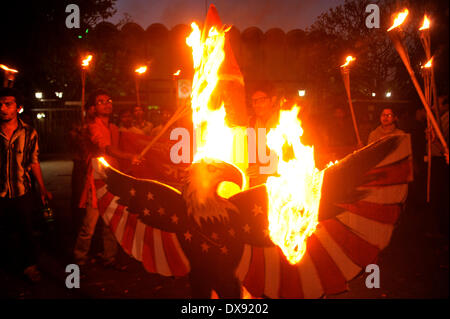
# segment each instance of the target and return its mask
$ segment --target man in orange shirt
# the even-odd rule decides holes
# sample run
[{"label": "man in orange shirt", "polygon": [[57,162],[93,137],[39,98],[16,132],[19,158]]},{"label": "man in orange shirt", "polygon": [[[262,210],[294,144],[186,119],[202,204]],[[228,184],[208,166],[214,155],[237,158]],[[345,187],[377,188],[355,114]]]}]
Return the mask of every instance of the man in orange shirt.
[{"label": "man in orange shirt", "polygon": [[[88,100],[88,105],[94,105],[95,109],[95,117],[93,121],[87,125],[90,147],[89,161],[102,155],[114,167],[118,167],[117,163],[117,159],[122,159],[131,160],[133,164],[140,163],[136,155],[123,152],[118,149],[119,133],[118,127],[110,122],[110,117],[112,113],[112,100],[107,92],[98,89]],[[76,240],[74,251],[74,257],[77,264],[81,266],[86,264],[92,237],[94,233],[99,216],[96,194],[93,177],[92,165],[90,164],[86,178],[84,187],[80,202],[80,207],[86,207],[86,213]],[[113,235],[107,226],[103,224],[103,258],[105,267],[117,267],[116,263],[117,243]]]}]

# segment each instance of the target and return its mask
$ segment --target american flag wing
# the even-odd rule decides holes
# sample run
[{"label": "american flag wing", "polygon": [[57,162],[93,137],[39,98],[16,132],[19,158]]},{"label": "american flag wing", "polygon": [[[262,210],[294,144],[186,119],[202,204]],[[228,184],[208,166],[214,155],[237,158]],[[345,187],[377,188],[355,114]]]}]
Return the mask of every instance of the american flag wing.
[{"label": "american flag wing", "polygon": [[380,251],[388,245],[397,220],[407,196],[408,182],[412,181],[412,168],[410,135],[399,136],[394,149],[369,172],[366,182],[358,187],[364,192],[359,193],[354,202],[336,203],[342,209],[333,217],[320,220],[316,230],[308,239],[306,252],[301,261],[295,265],[289,264],[278,246],[262,247],[246,244],[236,274],[248,291],[255,297],[284,298],[317,298],[346,291],[348,282],[361,273],[367,265],[375,262]]},{"label": "american flag wing", "polygon": [[186,210],[181,196],[178,191],[168,186],[155,181],[137,179],[122,173],[110,167],[105,167],[96,159],[92,160],[96,193],[98,200],[98,209],[105,223],[110,227],[118,242],[126,253],[143,263],[144,268],[149,272],[156,273],[166,276],[185,276],[190,270],[190,264],[183,251],[175,232],[182,230]]}]

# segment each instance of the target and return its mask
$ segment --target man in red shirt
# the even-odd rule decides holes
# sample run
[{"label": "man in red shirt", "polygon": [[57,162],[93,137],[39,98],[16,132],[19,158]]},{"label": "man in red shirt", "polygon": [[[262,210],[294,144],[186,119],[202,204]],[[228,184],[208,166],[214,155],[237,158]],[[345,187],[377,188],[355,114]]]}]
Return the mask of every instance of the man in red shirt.
[{"label": "man in red shirt", "polygon": [[[114,167],[118,167],[117,163],[117,159],[122,159],[131,160],[133,164],[140,163],[136,155],[123,152],[118,149],[119,134],[118,127],[110,122],[110,117],[112,113],[112,100],[107,92],[98,89],[88,100],[89,105],[94,105],[95,109],[95,119],[87,125],[90,148],[89,161],[97,157],[102,156]],[[80,202],[80,208],[86,208],[86,214],[84,218],[76,240],[74,251],[74,257],[77,264],[81,266],[85,265],[87,261],[87,257],[91,244],[91,240],[95,230],[99,215],[93,177],[92,165],[90,164],[86,178]],[[112,233],[108,227],[104,225],[102,234],[104,251],[103,253],[104,267],[116,266],[117,243]]]}]

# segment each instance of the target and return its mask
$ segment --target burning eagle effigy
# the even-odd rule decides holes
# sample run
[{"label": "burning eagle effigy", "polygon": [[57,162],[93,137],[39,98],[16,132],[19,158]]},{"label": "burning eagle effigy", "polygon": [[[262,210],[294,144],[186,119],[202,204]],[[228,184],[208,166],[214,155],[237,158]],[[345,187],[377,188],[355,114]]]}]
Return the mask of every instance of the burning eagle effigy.
[{"label": "burning eagle effigy", "polygon": [[[202,33],[196,24],[186,43],[192,47],[195,71],[191,98],[192,118],[197,137],[197,147],[193,163],[189,166],[183,186],[180,190],[155,180],[140,179],[124,174],[103,160],[94,160],[98,205],[100,213],[125,251],[143,264],[147,271],[167,276],[189,276],[193,298],[209,298],[213,290],[222,298],[241,298],[243,286],[253,297],[286,298],[316,298],[345,291],[349,280],[353,279],[369,264],[375,262],[379,252],[388,245],[395,224],[407,195],[407,183],[412,180],[411,147],[408,135],[391,136],[371,144],[321,171],[314,166],[314,148],[301,144],[302,128],[298,117],[299,107],[280,113],[278,126],[267,133],[267,144],[279,157],[277,174],[268,178],[266,184],[246,189],[245,156],[235,149],[237,137],[244,133],[246,128],[227,125],[225,105],[212,98],[220,80],[219,70],[226,56],[224,49],[227,29],[218,24],[212,25],[206,23]],[[289,149],[289,156],[284,156],[285,149]]]}]

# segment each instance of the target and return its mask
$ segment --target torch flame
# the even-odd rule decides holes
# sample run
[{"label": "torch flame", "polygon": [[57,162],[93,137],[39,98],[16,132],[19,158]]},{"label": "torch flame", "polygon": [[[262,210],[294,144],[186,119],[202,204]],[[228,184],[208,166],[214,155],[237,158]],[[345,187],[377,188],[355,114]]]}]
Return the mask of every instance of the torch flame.
[{"label": "torch flame", "polygon": [[108,162],[106,161],[104,157],[100,157],[96,159],[98,160],[98,161],[106,167],[109,167],[110,166]]},{"label": "torch flame", "polygon": [[88,67],[90,62],[91,61],[93,57],[92,55],[88,55],[85,59],[82,60],[82,67]]},{"label": "torch flame", "polygon": [[421,67],[424,68],[431,68],[432,67],[432,63],[433,59],[432,57],[424,66]]},{"label": "torch flame", "polygon": [[8,68],[6,65],[0,64],[0,68],[2,68],[4,70],[8,72],[17,73],[18,73],[18,71],[14,69]]},{"label": "torch flame", "polygon": [[405,9],[405,10],[397,14],[396,19],[395,17],[393,25],[386,31],[390,31],[399,26],[403,23],[407,16],[409,12],[408,9]]},{"label": "torch flame", "polygon": [[147,70],[147,66],[141,66],[135,70],[136,73],[141,74],[145,73]]},{"label": "torch flame", "polygon": [[179,70],[178,70],[174,73],[172,74],[175,76],[179,76],[181,72],[180,68]]},{"label": "torch flame", "polygon": [[425,14],[423,23],[421,27],[421,28],[418,29],[420,30],[425,30],[430,28],[430,22],[426,15]]},{"label": "torch flame", "polygon": [[349,65],[352,61],[356,60],[357,59],[351,56],[347,56],[346,61],[346,63],[342,65],[341,66],[341,67],[345,67]]}]

